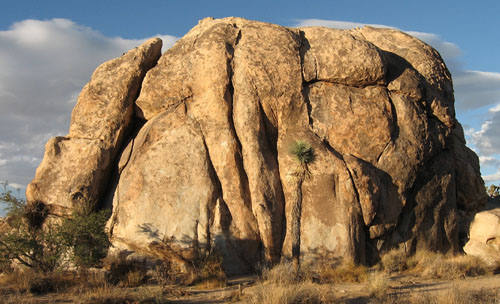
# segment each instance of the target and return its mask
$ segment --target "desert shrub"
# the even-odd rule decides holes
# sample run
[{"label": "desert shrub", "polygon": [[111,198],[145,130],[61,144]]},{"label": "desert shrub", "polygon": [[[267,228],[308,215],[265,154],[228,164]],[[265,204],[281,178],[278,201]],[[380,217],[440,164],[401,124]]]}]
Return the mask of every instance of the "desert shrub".
[{"label": "desert shrub", "polygon": [[487,194],[492,198],[495,198],[500,197],[500,187],[492,184],[488,187],[486,187]]},{"label": "desert shrub", "polygon": [[67,247],[71,248],[70,253],[71,260],[77,267],[86,268],[101,266],[101,261],[107,254],[110,243],[105,227],[109,214],[109,210],[102,210],[97,212],[83,213],[74,213],[72,217],[64,219],[59,228],[61,236]]},{"label": "desert shrub", "polygon": [[13,261],[41,272],[51,272],[67,265],[68,260],[78,267],[83,268],[98,266],[100,261],[106,254],[110,244],[105,229],[108,212],[104,211],[92,213],[76,213],[71,217],[58,222],[54,221],[46,222],[48,211],[45,205],[41,202],[35,202],[27,205],[24,200],[14,197],[4,184],[3,191],[0,195],[0,201],[7,206],[7,217],[3,222],[3,232],[0,236],[0,268],[6,271]]},{"label": "desert shrub", "polygon": [[119,255],[115,256],[108,256],[104,261],[105,266],[108,270],[106,275],[106,279],[110,284],[128,287],[133,287],[138,286],[147,281],[147,268],[144,262],[137,260],[132,259],[128,259],[123,255]]},{"label": "desert shrub", "polygon": [[219,253],[214,250],[212,250],[195,261],[195,278],[194,282],[200,286],[206,288],[222,287],[226,285],[227,281],[226,275],[222,266],[222,257]]},{"label": "desert shrub", "polygon": [[57,269],[65,263],[62,258],[67,251],[67,248],[61,238],[57,225],[48,225],[42,230],[35,230],[31,228],[26,224],[22,224],[18,226],[10,226],[8,231],[0,236],[0,256],[4,264],[8,264],[14,261],[30,268],[43,272],[49,272]]},{"label": "desert shrub", "polygon": [[323,290],[316,284],[308,282],[304,282],[288,284],[275,284],[268,282],[260,282],[257,286],[252,294],[246,300],[247,303],[278,304],[313,303],[332,303],[334,299],[333,295]]},{"label": "desert shrub", "polygon": [[27,205],[25,201],[15,196],[8,190],[6,182],[4,183],[0,195],[0,202],[6,206],[7,216],[3,222],[2,232],[0,235],[0,262],[3,270],[8,270],[10,265],[14,261],[23,265],[43,272],[52,271],[60,266],[61,260],[66,248],[62,244],[60,236],[55,225],[47,225],[44,229],[40,229],[42,223],[47,214],[47,211],[44,204],[37,202]]},{"label": "desert shrub", "polygon": [[480,259],[476,257],[464,255],[446,255],[426,250],[419,250],[414,255],[409,257],[401,250],[396,249],[389,252],[382,256],[381,260],[382,268],[389,273],[408,271],[420,274],[425,277],[447,279],[453,279],[478,276],[493,273],[494,267],[489,266]]},{"label": "desert shrub", "polygon": [[22,270],[15,270],[12,272],[3,276],[1,282],[1,286],[9,286],[14,290],[19,293],[29,292],[33,294],[43,294],[51,292],[57,292],[65,290],[76,284],[73,275],[66,272],[55,271],[55,272],[44,273],[30,269],[26,269]]},{"label": "desert shrub", "polygon": [[368,277],[368,268],[362,265],[356,265],[350,262],[340,262],[342,263],[331,264],[327,264],[321,263],[318,268],[317,272],[318,278],[321,283],[334,283],[349,282],[354,283],[365,282]]},{"label": "desert shrub", "polygon": [[447,257],[442,255],[435,255],[434,259],[430,260],[426,260],[427,264],[418,264],[422,270],[422,275],[430,278],[453,279],[478,276],[493,273],[489,266],[487,265],[481,260],[479,258],[465,255]]},{"label": "desert shrub", "polygon": [[368,289],[369,295],[370,297],[382,300],[387,298],[389,290],[390,290],[389,281],[385,274],[383,273],[374,273],[369,276],[368,281]]},{"label": "desert shrub", "polygon": [[262,280],[273,284],[284,285],[291,284],[297,281],[296,278],[295,271],[293,267],[292,263],[287,262],[283,262],[278,264],[271,268],[263,268],[261,275]]},{"label": "desert shrub", "polygon": [[382,255],[381,262],[382,268],[388,273],[401,272],[412,267],[408,264],[409,260],[405,251],[401,249],[394,249]]},{"label": "desert shrub", "polygon": [[161,261],[156,264],[148,273],[151,278],[152,282],[159,285],[165,285],[173,283],[176,281],[176,277],[175,273],[172,269],[171,264],[169,261]]}]

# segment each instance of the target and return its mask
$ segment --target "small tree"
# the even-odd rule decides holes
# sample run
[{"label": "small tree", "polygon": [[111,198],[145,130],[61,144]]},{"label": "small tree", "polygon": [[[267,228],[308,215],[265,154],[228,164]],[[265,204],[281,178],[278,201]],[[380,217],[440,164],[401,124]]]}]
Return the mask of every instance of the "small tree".
[{"label": "small tree", "polygon": [[492,184],[488,187],[486,187],[487,194],[492,198],[496,198],[500,196],[500,187]]},{"label": "small tree", "polygon": [[44,223],[48,212],[43,203],[39,202],[28,204],[23,200],[15,197],[7,188],[7,184],[4,184],[3,191],[0,195],[0,201],[7,206],[7,216],[3,223],[3,233],[0,233],[0,262],[4,266],[9,265],[14,261],[38,271],[45,272],[50,272],[66,265],[66,262],[70,261],[79,268],[85,268],[99,266],[101,259],[105,257],[110,243],[105,228],[109,212],[105,211],[92,212],[87,208],[82,208],[83,211],[75,212],[72,217],[62,219],[59,223],[54,222]]},{"label": "small tree", "polygon": [[61,266],[63,256],[67,250],[64,245],[57,225],[48,225],[41,230],[41,222],[47,213],[42,203],[36,203],[27,205],[25,201],[14,196],[7,188],[7,183],[3,183],[3,190],[0,196],[0,201],[7,206],[7,216],[3,222],[3,230],[0,236],[0,261],[6,269],[14,261],[37,271],[46,272],[50,272]]},{"label": "small tree", "polygon": [[294,197],[292,203],[292,219],[291,223],[292,243],[292,258],[295,272],[298,277],[300,268],[300,247],[301,237],[300,233],[302,202],[302,185],[305,178],[309,173],[308,164],[314,161],[315,158],[314,151],[310,144],[302,141],[295,141],[291,148],[290,152],[295,158],[299,165],[292,174],[292,178],[294,191]]}]

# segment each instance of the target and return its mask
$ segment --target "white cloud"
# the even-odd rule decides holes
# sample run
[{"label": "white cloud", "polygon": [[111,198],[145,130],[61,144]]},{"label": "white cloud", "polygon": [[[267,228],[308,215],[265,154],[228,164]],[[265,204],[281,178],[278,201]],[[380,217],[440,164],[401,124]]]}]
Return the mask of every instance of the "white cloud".
[{"label": "white cloud", "polygon": [[500,112],[500,103],[495,106],[489,109],[489,112],[492,113]]},{"label": "white cloud", "polygon": [[[453,62],[453,67],[460,64],[455,59],[461,55],[460,48],[456,44],[442,40],[437,34],[414,31],[404,31],[407,33],[433,46],[441,55],[446,60],[447,64],[450,69],[450,62]],[[299,20],[295,27],[316,26],[321,26],[342,29],[350,29],[365,26],[369,26],[381,28],[387,28],[398,29],[391,26],[376,24],[368,24],[345,21],[339,21],[316,19],[302,19],[304,20]]]},{"label": "white cloud", "polygon": [[294,26],[296,27],[319,26],[335,28],[342,29],[350,29],[358,27],[366,26],[366,25],[374,27],[387,28],[394,28],[386,25],[374,24],[368,24],[355,22],[343,21],[330,20],[318,19],[299,19]]},{"label": "white cloud", "polygon": [[500,160],[497,158],[490,156],[479,156],[479,158],[481,166],[491,166],[500,167]]},{"label": "white cloud", "polygon": [[500,112],[494,112],[492,117],[484,121],[481,126],[479,130],[472,129],[467,132],[472,142],[481,156],[489,156],[500,153]]},{"label": "white cloud", "polygon": [[[26,20],[15,23],[6,31],[0,31],[0,155],[2,159],[0,170],[0,180],[8,180],[19,186],[26,185],[34,175],[35,168],[41,160],[44,144],[50,137],[67,134],[71,110],[82,87],[89,79],[93,71],[100,63],[120,55],[130,49],[137,46],[147,39],[126,39],[119,37],[107,37],[97,31],[65,19],[54,19],[50,20]],[[175,42],[176,37],[165,35],[158,35],[163,41],[165,50]]]},{"label": "white cloud", "polygon": [[453,75],[455,94],[458,104],[459,109],[467,110],[480,107],[493,105],[500,102],[500,73],[466,70],[468,71],[456,71]]},{"label": "white cloud", "polygon": [[498,182],[500,179],[500,170],[493,174],[485,175],[483,177],[483,181],[484,179],[485,183],[492,184],[490,183],[498,184]]}]

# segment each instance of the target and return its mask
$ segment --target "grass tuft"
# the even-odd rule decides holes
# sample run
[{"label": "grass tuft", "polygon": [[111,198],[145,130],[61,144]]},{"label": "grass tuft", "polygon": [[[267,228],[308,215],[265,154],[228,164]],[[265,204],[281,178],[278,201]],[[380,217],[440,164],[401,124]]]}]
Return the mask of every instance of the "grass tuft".
[{"label": "grass tuft", "polygon": [[362,265],[356,265],[350,262],[345,262],[335,265],[322,263],[318,266],[316,272],[320,283],[343,283],[341,282],[358,283],[365,282],[368,277],[368,268]]}]

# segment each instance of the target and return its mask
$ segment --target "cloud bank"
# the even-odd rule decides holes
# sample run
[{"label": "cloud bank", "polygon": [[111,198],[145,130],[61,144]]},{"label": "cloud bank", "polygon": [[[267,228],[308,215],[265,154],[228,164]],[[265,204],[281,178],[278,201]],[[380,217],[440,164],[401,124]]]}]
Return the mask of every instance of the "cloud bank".
[{"label": "cloud bank", "polygon": [[[119,37],[107,37],[97,31],[65,19],[54,19],[50,20],[26,20],[15,23],[6,31],[0,31],[0,181],[8,180],[11,185],[22,188],[31,180],[44,152],[44,144],[50,137],[67,134],[71,111],[75,104],[78,94],[97,66],[104,61],[120,56],[124,52],[137,46],[147,39],[126,39]],[[158,35],[163,41],[165,50],[176,41],[176,37],[165,35]]]}]

